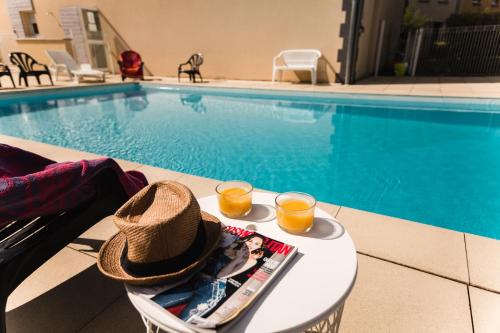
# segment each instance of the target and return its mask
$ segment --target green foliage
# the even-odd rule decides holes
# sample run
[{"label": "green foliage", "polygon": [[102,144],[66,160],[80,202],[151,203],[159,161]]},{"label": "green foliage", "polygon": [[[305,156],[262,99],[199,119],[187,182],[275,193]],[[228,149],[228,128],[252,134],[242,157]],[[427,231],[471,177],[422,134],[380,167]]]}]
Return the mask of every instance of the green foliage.
[{"label": "green foliage", "polygon": [[420,9],[411,6],[407,6],[405,10],[403,17],[403,26],[406,31],[411,32],[415,31],[422,27],[430,21],[431,21],[431,17],[427,16],[421,14]]},{"label": "green foliage", "polygon": [[447,26],[452,27],[465,26],[488,25],[500,25],[500,13],[475,13],[467,12],[465,13],[457,14],[453,14],[448,18],[446,22]]}]

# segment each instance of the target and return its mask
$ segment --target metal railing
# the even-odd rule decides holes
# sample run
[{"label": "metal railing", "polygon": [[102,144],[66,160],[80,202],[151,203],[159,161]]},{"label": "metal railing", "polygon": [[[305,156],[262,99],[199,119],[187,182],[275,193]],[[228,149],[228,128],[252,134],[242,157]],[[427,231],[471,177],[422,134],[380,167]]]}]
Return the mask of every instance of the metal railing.
[{"label": "metal railing", "polygon": [[421,29],[421,42],[416,69],[417,75],[496,75],[500,74],[500,25],[491,25],[489,26],[454,27],[434,29],[432,28]]}]

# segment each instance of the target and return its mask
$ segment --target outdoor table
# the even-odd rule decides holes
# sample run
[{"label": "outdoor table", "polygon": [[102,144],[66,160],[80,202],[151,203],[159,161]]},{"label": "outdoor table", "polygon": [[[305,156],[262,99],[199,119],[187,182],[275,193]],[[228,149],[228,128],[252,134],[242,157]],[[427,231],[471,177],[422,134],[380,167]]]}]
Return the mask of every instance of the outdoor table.
[{"label": "outdoor table", "polygon": [[[199,200],[201,209],[218,217],[224,224],[251,230],[297,247],[299,252],[269,286],[240,317],[219,329],[218,332],[253,332],[257,333],[270,332],[338,332],[344,304],[353,287],[357,271],[357,257],[353,241],[345,229],[330,215],[316,206],[314,226],[308,233],[301,235],[289,234],[277,225],[274,206],[275,194],[253,192],[253,211],[244,219],[231,219],[224,216],[219,212],[216,194]],[[141,316],[148,332],[155,332],[154,328],[169,332],[193,333],[177,318],[165,314],[166,310],[136,294],[131,287],[126,286],[128,297]]]}]

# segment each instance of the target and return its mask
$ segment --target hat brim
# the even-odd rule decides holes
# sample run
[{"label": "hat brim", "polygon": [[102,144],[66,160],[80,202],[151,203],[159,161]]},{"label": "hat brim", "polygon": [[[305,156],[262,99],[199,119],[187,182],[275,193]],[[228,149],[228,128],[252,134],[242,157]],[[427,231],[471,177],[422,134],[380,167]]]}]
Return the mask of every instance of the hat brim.
[{"label": "hat brim", "polygon": [[200,269],[205,260],[213,251],[217,247],[221,236],[222,224],[216,217],[201,210],[202,226],[205,232],[205,246],[201,253],[197,258],[193,258],[193,261],[177,272],[162,275],[142,277],[133,276],[127,273],[120,264],[120,259],[126,242],[126,238],[124,232],[119,232],[111,238],[101,247],[97,263],[98,267],[103,274],[113,279],[134,285],[153,285],[168,282],[175,282],[184,278]]}]

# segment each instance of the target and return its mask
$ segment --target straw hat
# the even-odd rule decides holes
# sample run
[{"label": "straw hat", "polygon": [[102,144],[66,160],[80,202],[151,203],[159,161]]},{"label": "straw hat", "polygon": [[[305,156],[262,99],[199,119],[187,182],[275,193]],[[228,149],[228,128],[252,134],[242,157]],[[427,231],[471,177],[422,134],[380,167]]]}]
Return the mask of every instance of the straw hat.
[{"label": "straw hat", "polygon": [[161,283],[177,281],[197,271],[211,252],[217,247],[221,233],[221,223],[217,218],[205,212],[201,211],[199,205],[191,191],[185,186],[176,182],[157,182],[146,187],[140,191],[121,207],[113,216],[114,222],[120,231],[105,243],[100,250],[98,260],[98,266],[102,273],[111,278],[135,285],[151,285]]}]

